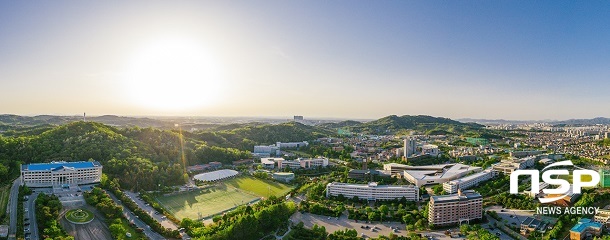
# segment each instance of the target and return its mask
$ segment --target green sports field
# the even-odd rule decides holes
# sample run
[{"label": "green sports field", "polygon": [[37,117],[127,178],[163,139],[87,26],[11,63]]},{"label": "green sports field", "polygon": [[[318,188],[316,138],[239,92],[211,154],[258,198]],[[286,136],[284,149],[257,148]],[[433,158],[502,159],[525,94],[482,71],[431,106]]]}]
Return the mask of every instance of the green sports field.
[{"label": "green sports field", "polygon": [[183,193],[170,196],[160,196],[156,200],[169,211],[173,215],[180,220],[184,218],[198,219],[200,217],[206,217],[256,200],[262,197],[267,197],[271,195],[282,196],[286,194],[291,190],[290,186],[269,181],[265,181],[251,177],[241,177],[218,183],[214,186],[203,190]]},{"label": "green sports field", "polygon": [[222,182],[226,185],[246,191],[250,192],[259,196],[266,197],[273,195],[280,197],[286,195],[292,188],[287,185],[271,181],[266,181],[262,180],[252,177],[241,177],[232,179]]}]

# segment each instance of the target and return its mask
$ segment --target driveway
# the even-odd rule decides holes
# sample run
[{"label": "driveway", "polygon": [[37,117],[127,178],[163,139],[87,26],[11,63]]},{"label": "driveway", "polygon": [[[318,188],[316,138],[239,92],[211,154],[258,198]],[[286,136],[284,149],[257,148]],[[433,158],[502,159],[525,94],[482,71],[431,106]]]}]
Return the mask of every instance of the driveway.
[{"label": "driveway", "polygon": [[10,191],[9,202],[8,208],[9,212],[10,223],[9,228],[9,235],[8,239],[11,240],[15,240],[16,238],[17,224],[17,208],[19,199],[18,198],[18,194],[19,186],[21,183],[21,178],[18,178],[14,180],[14,181]]},{"label": "driveway", "polygon": [[29,217],[29,221],[25,221],[30,224],[29,227],[25,226],[24,225],[24,229],[29,229],[30,235],[30,239],[39,239],[39,236],[37,223],[36,216],[35,201],[38,196],[39,193],[35,192],[34,193],[29,196],[28,195],[28,199],[29,200],[24,203],[24,207],[28,207],[28,213],[23,217]]},{"label": "driveway", "polygon": [[145,202],[141,200],[138,199],[139,194],[132,192],[128,191],[124,191],[124,193],[134,201],[141,209],[147,213],[152,217],[164,227],[173,230],[177,230],[179,227],[174,223],[166,218],[164,218],[164,215],[160,214],[155,214],[156,210]]},{"label": "driveway", "polygon": [[134,215],[119,199],[111,193],[107,191],[106,191],[109,195],[115,202],[116,203],[123,207],[123,214],[128,221],[133,221],[135,225],[139,228],[140,228],[144,229],[143,233],[150,239],[155,240],[161,240],[165,239],[163,236],[151,230],[150,226],[149,226],[141,220]]}]

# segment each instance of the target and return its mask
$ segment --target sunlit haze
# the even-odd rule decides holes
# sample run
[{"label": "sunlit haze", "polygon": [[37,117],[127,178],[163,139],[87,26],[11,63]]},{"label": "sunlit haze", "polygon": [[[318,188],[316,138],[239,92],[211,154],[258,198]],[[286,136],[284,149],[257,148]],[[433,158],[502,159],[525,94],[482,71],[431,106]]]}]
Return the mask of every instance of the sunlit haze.
[{"label": "sunlit haze", "polygon": [[0,3],[0,112],[18,114],[104,115],[277,116],[303,115],[309,117],[356,118],[378,118],[388,115],[421,114],[457,118],[552,119],[609,117],[610,61],[610,2],[417,1],[4,1]]}]

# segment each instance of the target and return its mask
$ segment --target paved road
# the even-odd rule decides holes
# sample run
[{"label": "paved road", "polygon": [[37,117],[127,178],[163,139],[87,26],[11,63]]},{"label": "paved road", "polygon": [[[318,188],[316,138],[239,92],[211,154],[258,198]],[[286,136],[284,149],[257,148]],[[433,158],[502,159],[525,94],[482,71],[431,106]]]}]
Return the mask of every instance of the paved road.
[{"label": "paved road", "polygon": [[[514,240],[514,238],[508,235],[498,228],[493,227],[494,225],[497,221],[491,217],[489,215],[487,218],[489,222],[486,224],[484,224],[480,225],[484,228],[488,229],[489,232],[497,236],[499,235],[499,238],[502,240]],[[513,232],[515,232],[509,229],[507,229]],[[499,223],[497,224],[501,224],[503,223]]]},{"label": "paved road", "polygon": [[519,227],[522,221],[523,222],[527,217],[531,217],[533,216],[535,212],[533,211],[526,210],[506,209],[500,206],[492,206],[485,209],[486,210],[495,211],[502,220],[502,221],[506,221],[506,225],[511,225],[515,227]]},{"label": "paved road", "polygon": [[132,192],[128,191],[124,191],[124,193],[132,199],[138,206],[152,217],[164,227],[173,230],[177,230],[179,227],[174,223],[166,218],[162,218],[164,217],[164,215],[160,214],[155,214],[156,210],[151,206],[147,205],[147,203],[143,201],[138,199],[139,194]]},{"label": "paved road", "polygon": [[133,214],[131,212],[118,198],[111,193],[107,191],[106,191],[115,202],[123,207],[123,213],[125,217],[129,222],[133,221],[137,227],[144,229],[144,233],[149,239],[156,240],[164,240],[165,238],[161,235],[153,231],[148,225],[138,218]]},{"label": "paved road", "polygon": [[26,226],[26,229],[29,229],[30,235],[30,239],[34,240],[39,239],[38,227],[37,226],[35,206],[35,201],[39,193],[35,192],[33,194],[28,197],[28,201],[24,203],[24,207],[25,205],[29,210],[27,214],[25,215],[29,217],[29,221],[26,221],[30,223],[29,227]]},{"label": "paved road", "polygon": [[15,237],[17,229],[17,207],[19,199],[18,198],[18,194],[19,186],[21,182],[20,178],[15,179],[14,181],[10,191],[9,202],[9,207],[8,209],[10,213],[9,216],[10,220],[9,231],[9,240],[13,240],[16,239]]},{"label": "paved road", "polygon": [[89,223],[85,224],[77,224],[71,223],[66,220],[65,216],[66,212],[78,206],[75,206],[64,208],[60,214],[60,224],[68,234],[79,240],[102,240],[113,239],[109,229],[107,225],[103,220],[104,218],[101,213],[95,209],[95,207],[88,205],[83,205],[78,207],[86,209],[92,212],[95,216],[93,220]]},{"label": "paved road", "polygon": [[[324,216],[307,213],[296,212],[290,219],[294,223],[303,222],[306,228],[312,228],[315,223],[319,226],[324,226],[329,234],[338,230],[350,229],[354,229],[358,231],[358,235],[364,234],[367,237],[376,237],[380,235],[389,235],[391,231],[390,226],[399,228],[399,232],[393,233],[397,235],[407,236],[406,225],[399,223],[367,223],[362,221],[356,222],[354,220],[350,220],[345,216],[341,216],[338,220],[337,218]],[[367,225],[371,228],[377,227],[377,231],[371,231],[371,229],[362,229],[361,225]]]}]

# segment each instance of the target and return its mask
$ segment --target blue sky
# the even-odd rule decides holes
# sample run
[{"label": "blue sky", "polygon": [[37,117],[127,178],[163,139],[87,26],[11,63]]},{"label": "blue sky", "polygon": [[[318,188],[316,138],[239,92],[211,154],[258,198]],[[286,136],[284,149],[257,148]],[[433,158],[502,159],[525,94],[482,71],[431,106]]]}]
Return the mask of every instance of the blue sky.
[{"label": "blue sky", "polygon": [[456,118],[551,119],[584,118],[610,115],[607,105],[610,100],[610,29],[610,2],[530,1],[141,1],[74,2],[70,1],[14,1],[0,3],[0,108],[3,113],[30,114],[87,114],[234,116],[291,116],[353,118],[377,118],[392,114],[423,114]]}]

